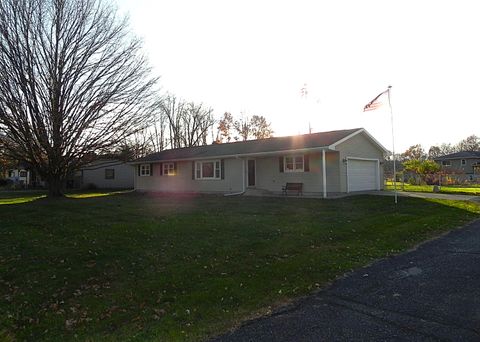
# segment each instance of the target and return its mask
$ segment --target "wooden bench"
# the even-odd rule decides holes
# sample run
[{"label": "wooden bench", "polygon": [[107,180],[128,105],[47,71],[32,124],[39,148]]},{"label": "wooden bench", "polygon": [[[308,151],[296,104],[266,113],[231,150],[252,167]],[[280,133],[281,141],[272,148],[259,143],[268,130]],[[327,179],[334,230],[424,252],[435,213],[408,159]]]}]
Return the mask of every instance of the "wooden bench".
[{"label": "wooden bench", "polygon": [[286,183],[286,185],[282,187],[282,189],[283,195],[287,195],[289,191],[296,191],[298,196],[303,194],[303,183]]}]

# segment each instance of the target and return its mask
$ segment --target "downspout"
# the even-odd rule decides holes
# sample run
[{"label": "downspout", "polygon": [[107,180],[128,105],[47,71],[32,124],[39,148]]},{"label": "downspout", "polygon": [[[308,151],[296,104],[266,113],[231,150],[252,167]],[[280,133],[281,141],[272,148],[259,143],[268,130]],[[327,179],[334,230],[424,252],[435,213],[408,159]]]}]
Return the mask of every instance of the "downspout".
[{"label": "downspout", "polygon": [[245,158],[243,158],[242,161],[242,191],[240,192],[224,194],[225,197],[231,196],[242,195],[244,194],[246,190],[245,183]]},{"label": "downspout", "polygon": [[326,175],[326,162],[325,153],[325,149],[323,149],[322,152],[322,169],[323,187],[323,198],[327,198],[327,194]]}]

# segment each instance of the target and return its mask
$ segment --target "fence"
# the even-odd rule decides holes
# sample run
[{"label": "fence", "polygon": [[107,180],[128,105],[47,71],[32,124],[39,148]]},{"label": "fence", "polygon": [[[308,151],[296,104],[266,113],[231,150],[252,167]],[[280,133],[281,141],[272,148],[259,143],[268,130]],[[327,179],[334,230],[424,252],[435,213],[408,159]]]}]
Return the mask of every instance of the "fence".
[{"label": "fence", "polygon": [[[463,185],[467,186],[472,185],[480,185],[480,175],[476,174],[453,174],[437,173],[433,174],[421,175],[414,173],[401,171],[403,172],[397,172],[396,176],[396,180],[402,188],[405,183],[412,185]],[[389,182],[393,182],[393,173],[385,173],[385,184],[392,184]]]}]

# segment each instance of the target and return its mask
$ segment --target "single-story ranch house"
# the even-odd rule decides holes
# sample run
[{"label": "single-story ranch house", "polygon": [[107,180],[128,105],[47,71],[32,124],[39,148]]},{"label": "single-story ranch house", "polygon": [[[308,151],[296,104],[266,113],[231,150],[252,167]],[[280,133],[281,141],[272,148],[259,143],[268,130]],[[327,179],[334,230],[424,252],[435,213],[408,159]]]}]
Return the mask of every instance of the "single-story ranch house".
[{"label": "single-story ranch house", "polygon": [[135,176],[135,189],[139,191],[241,194],[248,190],[261,194],[281,194],[284,186],[288,183],[302,183],[303,194],[327,197],[329,193],[344,193],[369,190],[379,190],[383,188],[383,165],[387,150],[363,128],[343,130],[229,143],[215,144],[203,146],[166,150],[143,157],[132,162],[136,169]]},{"label": "single-story ranch house", "polygon": [[132,189],[134,185],[134,171],[130,165],[124,161],[116,159],[98,159],[82,167],[75,175],[75,187],[87,188],[91,187],[109,189]]}]

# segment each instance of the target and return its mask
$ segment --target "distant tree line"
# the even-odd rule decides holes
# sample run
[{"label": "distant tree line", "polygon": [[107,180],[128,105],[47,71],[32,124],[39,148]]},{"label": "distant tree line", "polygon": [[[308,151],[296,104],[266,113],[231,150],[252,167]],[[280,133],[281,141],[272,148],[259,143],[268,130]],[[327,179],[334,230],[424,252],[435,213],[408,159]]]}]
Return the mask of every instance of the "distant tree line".
[{"label": "distant tree line", "polygon": [[157,152],[167,149],[172,149],[199,146],[215,143],[216,144],[257,139],[265,139],[273,136],[271,125],[264,116],[254,115],[250,118],[241,115],[238,119],[229,112],[225,112],[219,120],[215,119],[213,115],[213,109],[203,104],[185,100],[168,93],[161,101],[157,112],[151,125],[133,135],[116,149],[112,154],[116,154],[120,157],[126,159],[135,159],[150,153]]},{"label": "distant tree line", "polygon": [[[431,146],[427,153],[421,144],[412,145],[407,150],[400,154],[396,154],[395,162],[396,170],[399,171],[406,170],[415,172],[419,174],[425,174],[437,172],[439,168],[437,168],[433,160],[442,156],[462,151],[480,151],[480,138],[475,135],[471,135],[456,144],[447,143]],[[387,160],[385,164],[385,170],[388,174],[393,172],[393,160]]]},{"label": "distant tree line", "polygon": [[471,135],[457,143],[453,145],[449,143],[443,143],[437,146],[435,145],[429,148],[427,153],[420,144],[413,145],[409,147],[406,151],[399,155],[399,159],[403,161],[414,159],[421,160],[429,159],[432,160],[439,157],[453,153],[464,151],[480,151],[480,138],[475,135]]}]

